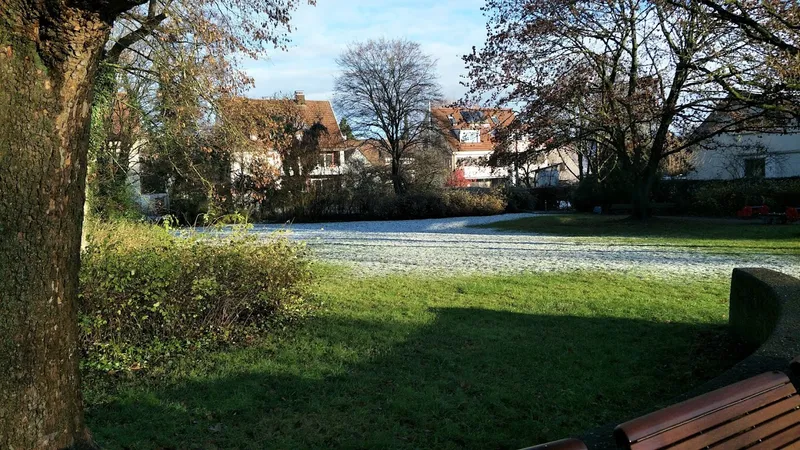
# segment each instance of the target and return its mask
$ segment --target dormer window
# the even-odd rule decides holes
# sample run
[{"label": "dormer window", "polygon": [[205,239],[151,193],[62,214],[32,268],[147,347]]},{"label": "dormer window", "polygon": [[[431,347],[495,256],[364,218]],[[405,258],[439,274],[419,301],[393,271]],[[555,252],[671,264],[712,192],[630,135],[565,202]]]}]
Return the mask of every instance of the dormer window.
[{"label": "dormer window", "polygon": [[466,130],[459,130],[459,141],[463,143],[480,143],[480,130],[474,130],[468,129]]},{"label": "dormer window", "polygon": [[456,122],[456,121],[453,115],[451,114],[447,116],[451,124],[451,126],[455,126]]}]

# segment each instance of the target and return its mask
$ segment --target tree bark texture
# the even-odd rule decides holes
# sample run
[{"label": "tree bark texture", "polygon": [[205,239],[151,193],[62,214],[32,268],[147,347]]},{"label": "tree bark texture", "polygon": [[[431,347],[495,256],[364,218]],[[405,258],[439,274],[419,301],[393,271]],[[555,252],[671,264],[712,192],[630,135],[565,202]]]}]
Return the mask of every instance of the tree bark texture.
[{"label": "tree bark texture", "polygon": [[55,449],[90,446],[91,440],[84,424],[82,401],[79,388],[77,307],[79,256],[83,209],[92,83],[102,48],[108,37],[113,12],[105,11],[106,17],[86,9],[87,4],[63,0],[0,0],[0,449]]},{"label": "tree bark texture", "polygon": [[405,181],[402,174],[401,169],[402,160],[399,158],[392,157],[391,174],[391,179],[393,184],[393,188],[396,195],[400,195],[405,194],[406,190]]},{"label": "tree bark texture", "polygon": [[635,219],[642,220],[649,219],[652,214],[650,207],[650,199],[652,188],[656,178],[656,172],[648,168],[646,173],[637,177],[633,185],[632,204],[632,212],[631,217]]}]

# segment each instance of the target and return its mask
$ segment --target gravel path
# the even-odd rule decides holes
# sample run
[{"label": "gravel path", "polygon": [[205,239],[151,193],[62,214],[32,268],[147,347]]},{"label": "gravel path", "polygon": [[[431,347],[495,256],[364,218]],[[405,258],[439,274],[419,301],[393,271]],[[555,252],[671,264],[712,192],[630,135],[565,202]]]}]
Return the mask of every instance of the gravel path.
[{"label": "gravel path", "polygon": [[800,277],[800,256],[753,254],[708,254],[690,248],[624,244],[590,243],[574,238],[497,231],[492,229],[475,229],[467,226],[527,217],[532,214],[507,214],[498,216],[400,221],[294,224],[285,226],[257,225],[253,232],[269,235],[278,230],[288,230],[290,238],[305,241],[318,258],[332,262],[353,264],[366,275],[403,272],[421,272],[438,274],[459,273],[515,273],[527,271],[552,271],[597,270],[643,273],[668,276],[693,275],[728,275],[734,267],[767,267]]}]

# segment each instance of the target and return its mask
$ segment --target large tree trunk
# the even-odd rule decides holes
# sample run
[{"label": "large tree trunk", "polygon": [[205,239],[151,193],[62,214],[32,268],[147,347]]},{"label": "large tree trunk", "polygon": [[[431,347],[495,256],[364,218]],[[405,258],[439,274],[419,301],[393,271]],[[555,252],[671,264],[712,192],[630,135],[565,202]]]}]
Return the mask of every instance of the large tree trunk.
[{"label": "large tree trunk", "polygon": [[392,157],[391,177],[395,194],[400,195],[404,194],[406,190],[404,181],[403,176],[401,172],[401,162],[399,158]]},{"label": "large tree trunk", "polygon": [[79,388],[77,306],[79,259],[91,101],[91,86],[101,49],[108,36],[112,14],[106,2],[106,17],[70,5],[90,3],[39,2],[18,0],[0,0],[0,168],[0,335],[0,449],[66,448],[92,445],[84,424],[82,402]]},{"label": "large tree trunk", "polygon": [[632,218],[639,220],[645,220],[651,217],[650,200],[651,191],[656,177],[656,173],[653,173],[648,169],[646,174],[641,175],[635,182],[632,198]]}]

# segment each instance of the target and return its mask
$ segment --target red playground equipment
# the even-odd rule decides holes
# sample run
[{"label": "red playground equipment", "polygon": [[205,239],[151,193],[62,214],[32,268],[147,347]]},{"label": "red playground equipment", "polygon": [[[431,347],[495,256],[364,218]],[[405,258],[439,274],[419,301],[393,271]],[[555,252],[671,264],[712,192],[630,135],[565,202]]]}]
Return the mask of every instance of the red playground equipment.
[{"label": "red playground equipment", "polygon": [[771,209],[766,205],[761,205],[759,206],[746,206],[741,209],[736,213],[739,218],[749,218],[756,217],[769,214]]},{"label": "red playground equipment", "polygon": [[793,207],[786,207],[786,211],[785,213],[787,221],[787,222],[791,223],[795,222],[800,221],[800,206],[797,206]]}]

